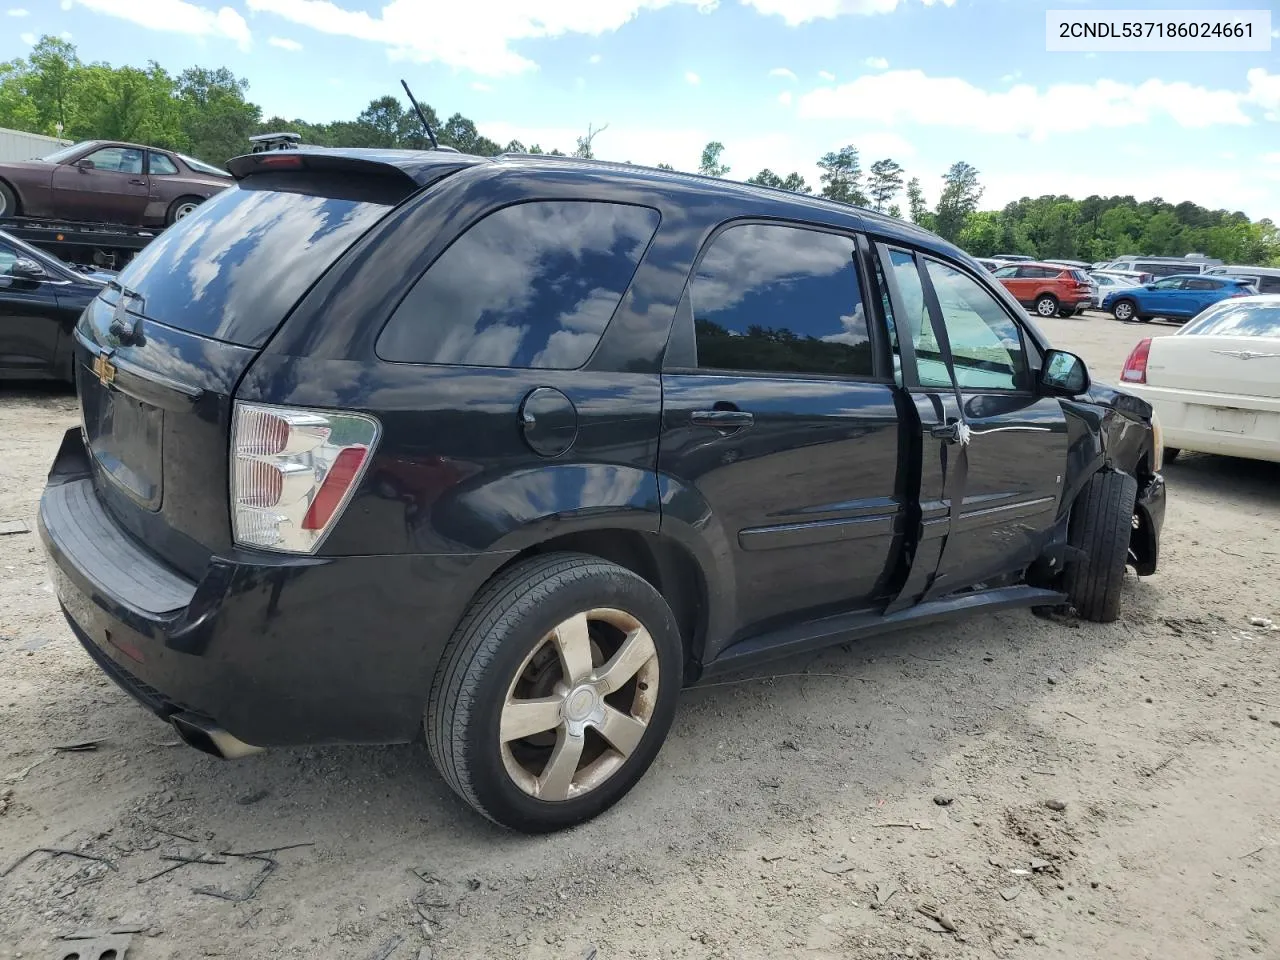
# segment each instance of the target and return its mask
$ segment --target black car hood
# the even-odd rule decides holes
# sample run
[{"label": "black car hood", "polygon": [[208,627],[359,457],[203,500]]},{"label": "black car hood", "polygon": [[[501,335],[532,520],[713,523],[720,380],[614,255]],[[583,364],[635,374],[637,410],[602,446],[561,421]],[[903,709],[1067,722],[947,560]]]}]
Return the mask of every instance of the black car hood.
[{"label": "black car hood", "polygon": [[1143,422],[1150,422],[1153,407],[1146,401],[1126,391],[1098,381],[1092,381],[1089,390],[1080,398],[1096,405],[1112,409],[1133,419]]}]

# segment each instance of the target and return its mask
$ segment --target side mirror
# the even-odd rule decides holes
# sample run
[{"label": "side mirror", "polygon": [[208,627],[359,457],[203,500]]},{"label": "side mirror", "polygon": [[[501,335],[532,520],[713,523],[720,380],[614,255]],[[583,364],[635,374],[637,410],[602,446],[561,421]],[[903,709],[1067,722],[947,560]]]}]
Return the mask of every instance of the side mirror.
[{"label": "side mirror", "polygon": [[74,164],[83,172],[95,169],[96,165],[93,160],[86,158],[78,161]]},{"label": "side mirror", "polygon": [[10,271],[11,275],[25,279],[40,279],[46,276],[44,268],[37,262],[28,258],[19,258],[13,262]]},{"label": "side mirror", "polygon": [[1051,395],[1070,396],[1077,396],[1087,391],[1092,383],[1085,362],[1078,356],[1065,351],[1051,349],[1046,354],[1040,376],[1040,384],[1043,392]]}]

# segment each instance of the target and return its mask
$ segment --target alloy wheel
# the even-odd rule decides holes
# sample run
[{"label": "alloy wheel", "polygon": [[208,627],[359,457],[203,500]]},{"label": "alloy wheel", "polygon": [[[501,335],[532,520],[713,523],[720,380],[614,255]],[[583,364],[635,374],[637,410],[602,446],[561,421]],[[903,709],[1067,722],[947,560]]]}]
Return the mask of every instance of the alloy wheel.
[{"label": "alloy wheel", "polygon": [[1132,318],[1133,310],[1132,306],[1127,301],[1123,301],[1115,305],[1114,312],[1115,317],[1119,320],[1126,321]]},{"label": "alloy wheel", "polygon": [[1053,317],[1058,311],[1058,305],[1051,299],[1046,297],[1039,300],[1036,305],[1037,313],[1042,317]]},{"label": "alloy wheel", "polygon": [[657,650],[650,632],[631,614],[612,608],[597,608],[574,614],[544,635],[525,659],[509,687],[500,718],[499,740],[504,769],[521,791],[543,801],[558,802],[574,799],[594,790],[618,771],[641,743],[657,706],[660,667]]}]

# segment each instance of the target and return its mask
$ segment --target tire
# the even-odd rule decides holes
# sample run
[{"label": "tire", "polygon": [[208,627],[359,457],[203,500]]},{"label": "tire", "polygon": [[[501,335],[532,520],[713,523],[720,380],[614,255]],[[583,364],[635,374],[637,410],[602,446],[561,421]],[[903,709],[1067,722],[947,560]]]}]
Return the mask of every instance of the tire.
[{"label": "tire", "polygon": [[1034,304],[1034,309],[1037,315],[1043,318],[1051,318],[1057,315],[1059,311],[1059,302],[1054,296],[1047,294],[1043,294],[1037,298]]},{"label": "tire", "polygon": [[1150,316],[1139,316],[1135,318],[1141,323],[1150,323],[1154,318]]},{"label": "tire", "polygon": [[1094,475],[1076,499],[1070,518],[1068,536],[1070,545],[1084,552],[1086,558],[1068,563],[1065,583],[1069,601],[1081,618],[1096,622],[1113,622],[1119,614],[1124,571],[1128,557],[1137,489],[1137,481],[1129,475],[1105,470]]},{"label": "tire", "polygon": [[[684,653],[678,626],[664,598],[644,579],[617,565],[583,554],[554,553],[520,562],[485,586],[473,600],[444,650],[430,692],[424,719],[427,744],[434,762],[449,786],[481,814],[502,826],[529,833],[550,832],[585,822],[609,808],[629,791],[654,760],[673,720],[682,680]],[[611,656],[635,638],[639,656],[644,656],[643,631],[652,641],[651,656],[631,672],[622,688],[600,689]],[[536,700],[544,710],[525,737],[503,741],[503,727],[530,715],[510,712],[516,703]],[[566,647],[586,652],[590,679],[564,693]],[[551,769],[557,756],[572,743],[595,753],[561,769],[559,779]],[[593,618],[582,635],[570,628],[584,611],[631,619],[624,625]],[[629,735],[607,740],[602,728],[628,710],[632,721],[614,732]],[[555,719],[552,725],[533,730],[549,708]],[[641,728],[634,719],[642,715],[648,718]],[[576,680],[589,675],[579,669]]]},{"label": "tire", "polygon": [[1162,457],[1164,464],[1172,463],[1176,461],[1182,452],[1180,448],[1164,447]]},{"label": "tire", "polygon": [[171,225],[189,215],[203,202],[202,198],[194,196],[185,196],[177,199],[170,206],[166,216],[166,225]]},{"label": "tire", "polygon": [[19,211],[19,207],[15,193],[6,183],[0,181],[0,219],[17,216]]},{"label": "tire", "polygon": [[1136,308],[1134,301],[1125,299],[1114,301],[1111,311],[1115,319],[1119,321],[1126,322],[1130,321],[1135,318]]}]

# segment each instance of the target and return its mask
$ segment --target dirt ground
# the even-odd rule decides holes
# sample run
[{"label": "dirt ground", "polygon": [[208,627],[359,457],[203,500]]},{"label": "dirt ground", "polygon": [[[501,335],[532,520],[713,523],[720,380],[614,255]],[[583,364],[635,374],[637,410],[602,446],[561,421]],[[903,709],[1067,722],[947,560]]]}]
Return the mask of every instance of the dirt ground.
[{"label": "dirt ground", "polygon": [[[422,746],[284,750],[229,764],[195,753],[105,679],[79,648],[58,614],[34,532],[0,537],[0,872],[0,957],[65,957],[76,950],[54,938],[80,930],[136,929],[129,958],[227,957],[460,958],[962,958],[1031,956],[1230,960],[1280,956],[1280,634],[1251,624],[1251,616],[1280,620],[1280,466],[1192,455],[1167,468],[1169,506],[1159,575],[1127,584],[1122,620],[1107,626],[1048,621],[1020,611],[889,636],[780,664],[763,675],[685,692],[674,731],[654,767],[629,797],[595,823],[536,840],[499,831],[474,815],[442,784]],[[0,516],[33,523],[42,481],[63,430],[75,422],[74,400],[61,392],[0,387]],[[1055,342],[1083,353],[1099,378],[1113,380],[1134,341],[1174,327],[1125,325],[1094,314],[1044,324]],[[102,861],[39,853],[11,867],[36,846],[76,850]],[[291,845],[268,862],[223,855]],[[100,739],[91,752],[55,752],[55,746]],[[182,865],[163,857],[202,855],[222,863]],[[237,903],[199,890],[252,897]]]}]

